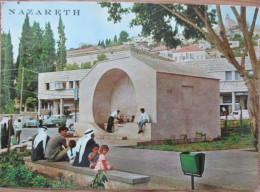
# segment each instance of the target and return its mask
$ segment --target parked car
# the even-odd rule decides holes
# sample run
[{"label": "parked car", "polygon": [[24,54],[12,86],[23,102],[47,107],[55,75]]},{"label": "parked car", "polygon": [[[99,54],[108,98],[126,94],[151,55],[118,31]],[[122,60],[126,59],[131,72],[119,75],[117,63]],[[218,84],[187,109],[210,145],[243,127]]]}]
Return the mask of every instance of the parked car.
[{"label": "parked car", "polygon": [[[238,120],[240,119],[241,111],[242,111],[242,119],[249,119],[249,115],[248,110],[238,110],[240,111],[234,111],[230,113],[227,117],[227,120]],[[226,116],[222,116],[221,115],[220,120],[226,120]]]},{"label": "parked car", "polygon": [[79,113],[72,113],[68,115],[67,118],[66,123],[66,127],[68,127],[68,129],[74,131],[75,116],[76,114],[76,120],[78,123],[79,119]]},{"label": "parked car", "polygon": [[27,128],[34,127],[38,127],[39,125],[39,121],[35,120],[37,119],[29,118],[31,119],[27,120],[24,126],[25,127],[29,127]]},{"label": "parked car", "polygon": [[66,124],[66,121],[67,119],[65,115],[54,115],[50,116],[48,119],[44,119],[43,121],[43,125],[48,126],[54,126],[54,125],[58,127]]}]

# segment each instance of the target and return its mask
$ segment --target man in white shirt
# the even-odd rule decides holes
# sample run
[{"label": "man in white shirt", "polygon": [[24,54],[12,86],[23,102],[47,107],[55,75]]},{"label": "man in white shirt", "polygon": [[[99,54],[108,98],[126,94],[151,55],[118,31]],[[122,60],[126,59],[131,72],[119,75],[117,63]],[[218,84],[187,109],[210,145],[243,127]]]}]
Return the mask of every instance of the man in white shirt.
[{"label": "man in white shirt", "polygon": [[22,130],[22,126],[21,119],[18,119],[18,122],[15,127],[15,137],[18,145],[20,142],[20,137]]},{"label": "man in white shirt", "polygon": [[142,127],[144,124],[149,122],[149,117],[145,111],[145,109],[143,108],[140,109],[141,115],[139,119],[138,124],[139,129],[138,134],[139,134],[143,132]]},{"label": "man in white shirt", "polygon": [[112,133],[112,128],[114,120],[115,118],[119,119],[117,118],[120,112],[120,110],[116,110],[113,112],[112,113],[109,118],[108,120],[107,127],[107,132]]}]

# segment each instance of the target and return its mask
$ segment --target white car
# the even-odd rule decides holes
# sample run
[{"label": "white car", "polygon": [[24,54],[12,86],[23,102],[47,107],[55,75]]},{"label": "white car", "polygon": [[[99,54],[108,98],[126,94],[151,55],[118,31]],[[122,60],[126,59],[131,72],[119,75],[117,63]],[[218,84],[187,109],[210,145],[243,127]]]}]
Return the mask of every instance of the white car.
[{"label": "white car", "polygon": [[[241,112],[242,111],[242,119],[249,119],[249,115],[248,110],[239,110],[240,111],[234,111],[230,113],[227,117],[227,120],[240,120],[240,116]],[[222,116],[221,115],[220,120],[226,120],[226,116]]]},{"label": "white car", "polygon": [[79,119],[79,113],[72,113],[68,115],[67,118],[66,123],[66,127],[70,129],[68,130],[74,130],[75,116],[76,114],[76,120],[78,123]]}]

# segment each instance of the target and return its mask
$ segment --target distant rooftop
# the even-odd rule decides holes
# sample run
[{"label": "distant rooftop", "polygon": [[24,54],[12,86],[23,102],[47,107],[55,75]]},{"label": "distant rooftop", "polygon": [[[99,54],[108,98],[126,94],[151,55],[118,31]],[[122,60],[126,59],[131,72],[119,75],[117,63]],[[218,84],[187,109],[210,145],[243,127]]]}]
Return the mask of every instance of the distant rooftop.
[{"label": "distant rooftop", "polygon": [[187,46],[182,48],[175,51],[173,51],[173,53],[188,52],[201,51],[205,51],[203,49],[198,46],[200,45],[195,44],[193,45]]},{"label": "distant rooftop", "polygon": [[70,50],[66,52],[69,54],[77,53],[88,52],[95,51],[99,50],[95,47],[91,47],[87,48],[74,50]]},{"label": "distant rooftop", "polygon": [[155,47],[155,48],[150,51],[154,52],[159,51],[168,50],[168,48],[164,45],[160,45],[162,46]]}]

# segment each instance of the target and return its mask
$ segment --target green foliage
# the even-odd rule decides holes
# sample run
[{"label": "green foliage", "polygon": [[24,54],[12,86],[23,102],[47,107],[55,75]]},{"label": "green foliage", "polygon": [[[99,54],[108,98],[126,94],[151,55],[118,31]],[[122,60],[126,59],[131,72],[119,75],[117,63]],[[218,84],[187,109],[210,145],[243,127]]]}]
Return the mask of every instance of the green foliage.
[{"label": "green foliage", "polygon": [[121,31],[119,37],[119,42],[122,42],[120,43],[125,42],[128,40],[129,34],[125,31]]},{"label": "green foliage", "polygon": [[42,43],[42,51],[41,56],[40,54],[42,69],[41,67],[40,72],[46,72],[53,71],[55,70],[54,65],[56,59],[55,46],[55,42],[53,33],[50,23],[48,22],[45,26]]},{"label": "green foliage", "polygon": [[31,97],[27,97],[26,102],[24,103],[26,103],[29,110],[34,110],[36,108],[37,102],[37,98]]},{"label": "green foliage", "polygon": [[166,151],[174,151],[179,152],[188,151],[192,152],[199,151],[205,151],[224,150],[235,149],[248,148],[252,148],[253,146],[254,139],[252,135],[248,134],[243,134],[236,132],[238,133],[230,133],[229,136],[225,136],[220,139],[222,140],[215,140],[211,142],[199,142],[195,143],[177,144],[172,144],[156,145],[140,146],[136,146],[132,148],[143,149],[157,150]]},{"label": "green foliage", "polygon": [[89,183],[87,187],[89,189],[105,189],[105,187],[104,183],[108,181],[106,175],[105,176],[104,171],[100,170],[99,170],[94,177],[94,180]]},{"label": "green foliage", "polygon": [[88,69],[92,68],[92,66],[91,62],[86,62],[81,64],[81,69]]},{"label": "green foliage", "polygon": [[102,53],[102,54],[97,55],[98,62],[99,61],[109,60],[108,59],[106,55]]},{"label": "green foliage", "polygon": [[[157,4],[146,4],[134,3],[133,8],[127,8],[123,9],[120,4],[106,3],[100,3],[102,7],[107,7],[109,15],[108,20],[112,20],[116,23],[121,21],[121,15],[131,12],[135,14],[135,18],[130,22],[130,26],[142,26],[142,34],[148,35],[152,34],[157,42],[165,41],[167,47],[175,47],[181,44],[181,40],[175,39],[175,36],[178,32],[178,27],[181,26],[183,27],[183,34],[187,40],[188,39],[193,37],[198,38],[204,38],[203,34],[187,23],[183,21],[159,5]],[[194,5],[188,5],[184,6],[180,4],[167,4],[166,6],[171,10],[191,21],[201,28],[205,28],[205,23],[198,17],[193,9]],[[196,7],[201,14],[201,15],[205,15],[205,10],[208,16],[207,19],[212,25],[217,23],[216,20],[216,10],[207,8],[209,6],[200,5],[196,5]],[[172,24],[174,19],[176,22],[175,26]]]},{"label": "green foliage", "polygon": [[4,108],[3,113],[8,114],[17,114],[18,112],[15,108],[14,103],[15,105],[14,100],[7,100],[6,104]]},{"label": "green foliage", "polygon": [[3,180],[1,184],[2,186],[19,187],[27,187],[29,183],[30,186],[33,176],[33,172],[29,170],[28,171],[24,165],[19,167],[10,166],[6,167],[4,174],[2,174],[3,173],[1,169],[1,177],[3,178]]},{"label": "green foliage", "polygon": [[61,18],[61,14],[59,17],[58,33],[59,35],[58,46],[57,55],[56,70],[59,71],[63,70],[65,67],[67,62],[66,57],[66,48],[65,44],[66,40],[65,33],[65,26],[64,26]]},{"label": "green foliage", "polygon": [[97,60],[95,60],[93,61],[93,65],[94,65],[98,62],[106,60],[108,60],[107,56],[106,55],[102,53],[102,54],[97,55]]},{"label": "green foliage", "polygon": [[63,69],[66,71],[72,70],[76,70],[80,69],[80,68],[77,63],[72,63],[74,64],[69,64]]},{"label": "green foliage", "polygon": [[122,14],[129,13],[129,9],[127,8],[122,8],[120,3],[115,3],[105,2],[101,2],[103,3],[98,3],[100,4],[102,8],[107,7],[108,9],[109,16],[107,20],[110,21],[114,21],[114,23],[120,22],[122,18],[121,15]]},{"label": "green foliage", "polygon": [[26,169],[25,165],[24,164],[23,157],[26,156],[30,155],[30,150],[26,150],[25,152],[19,153],[18,153],[14,150],[9,153],[5,153],[0,155],[0,186],[5,187],[24,187],[47,188],[77,188],[77,187],[74,183],[73,177],[72,176],[67,179],[66,180],[60,172],[58,180],[52,178],[47,176],[45,176],[31,170]]},{"label": "green foliage", "polygon": [[44,187],[48,186],[47,179],[45,177],[38,175],[32,179],[33,186],[31,187],[38,188],[46,188]]}]

